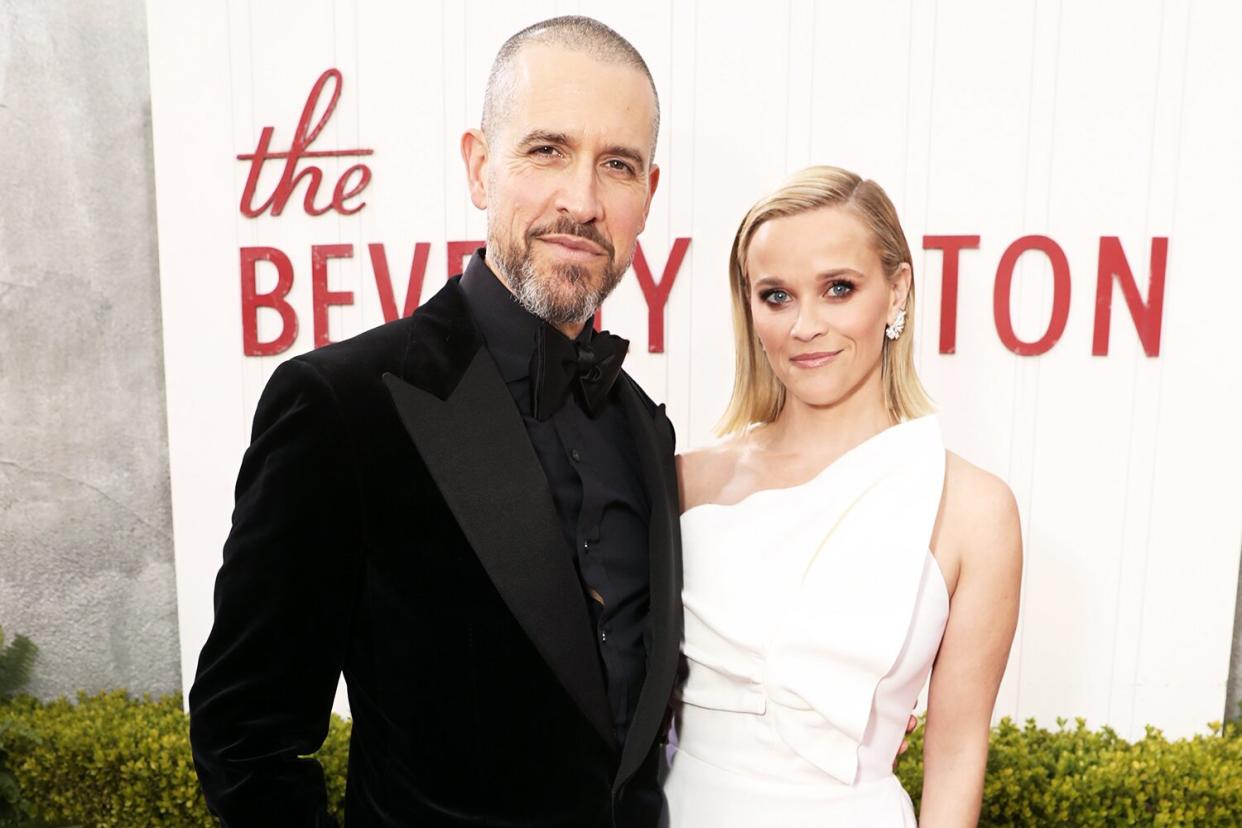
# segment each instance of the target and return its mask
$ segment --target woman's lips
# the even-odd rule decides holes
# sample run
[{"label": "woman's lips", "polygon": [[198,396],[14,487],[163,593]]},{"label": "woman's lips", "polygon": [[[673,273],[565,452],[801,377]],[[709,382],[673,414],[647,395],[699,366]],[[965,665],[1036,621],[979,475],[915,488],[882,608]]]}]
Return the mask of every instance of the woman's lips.
[{"label": "woman's lips", "polygon": [[810,369],[820,367],[830,362],[843,351],[836,350],[834,351],[816,352],[798,355],[790,358],[790,362],[797,367]]}]

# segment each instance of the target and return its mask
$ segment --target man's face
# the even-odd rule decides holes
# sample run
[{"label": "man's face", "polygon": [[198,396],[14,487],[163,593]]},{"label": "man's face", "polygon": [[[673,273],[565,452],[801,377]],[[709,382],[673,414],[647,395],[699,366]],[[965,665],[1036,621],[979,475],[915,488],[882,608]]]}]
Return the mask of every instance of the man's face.
[{"label": "man's face", "polygon": [[533,43],[515,57],[513,90],[478,164],[471,163],[472,152],[463,141],[474,203],[488,212],[488,261],[526,308],[555,326],[578,325],[591,315],[629,267],[658,181],[658,169],[651,164],[655,103],[648,79],[636,68],[598,61],[585,53]]}]

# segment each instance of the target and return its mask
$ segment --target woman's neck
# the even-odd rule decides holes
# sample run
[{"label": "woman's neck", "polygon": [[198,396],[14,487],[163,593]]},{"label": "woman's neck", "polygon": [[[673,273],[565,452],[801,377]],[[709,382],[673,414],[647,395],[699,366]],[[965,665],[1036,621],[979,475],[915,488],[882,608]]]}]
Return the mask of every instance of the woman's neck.
[{"label": "woman's neck", "polygon": [[805,403],[790,395],[777,419],[764,429],[763,448],[775,453],[817,457],[828,462],[883,430],[894,424],[884,402],[883,388],[878,376],[870,378],[839,401],[827,406],[816,406]]}]

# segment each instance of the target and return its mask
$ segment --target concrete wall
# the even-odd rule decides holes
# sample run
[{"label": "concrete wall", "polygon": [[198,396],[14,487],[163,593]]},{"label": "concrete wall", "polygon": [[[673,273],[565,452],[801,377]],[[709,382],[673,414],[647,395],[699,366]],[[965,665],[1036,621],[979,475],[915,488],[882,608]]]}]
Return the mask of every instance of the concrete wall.
[{"label": "concrete wall", "polygon": [[1233,637],[1228,688],[1224,718],[1229,719],[1242,719],[1242,660],[1242,572],[1240,572],[1238,586],[1237,601],[1235,609],[1236,614]]},{"label": "concrete wall", "polygon": [[141,0],[93,0],[89,3],[21,1],[0,4],[0,327],[0,622],[7,634],[26,633],[41,649],[30,691],[44,697],[105,688],[162,693],[181,689],[171,526],[151,140],[145,9]]}]

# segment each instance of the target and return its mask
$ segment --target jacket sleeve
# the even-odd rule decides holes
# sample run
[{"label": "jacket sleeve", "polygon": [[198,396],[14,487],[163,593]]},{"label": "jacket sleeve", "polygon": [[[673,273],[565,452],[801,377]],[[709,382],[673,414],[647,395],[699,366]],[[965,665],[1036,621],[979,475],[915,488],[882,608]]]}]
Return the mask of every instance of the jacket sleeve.
[{"label": "jacket sleeve", "polygon": [[336,825],[328,812],[322,768],[313,758],[303,758],[319,749],[327,733],[331,707],[348,646],[350,616],[361,582],[363,537],[359,480],[348,434],[332,391],[314,367],[298,360],[283,363],[270,379],[257,408],[250,446],[241,463],[231,529],[215,584],[213,628],[201,653],[189,698],[190,732],[194,761],[209,808],[227,828]]}]

